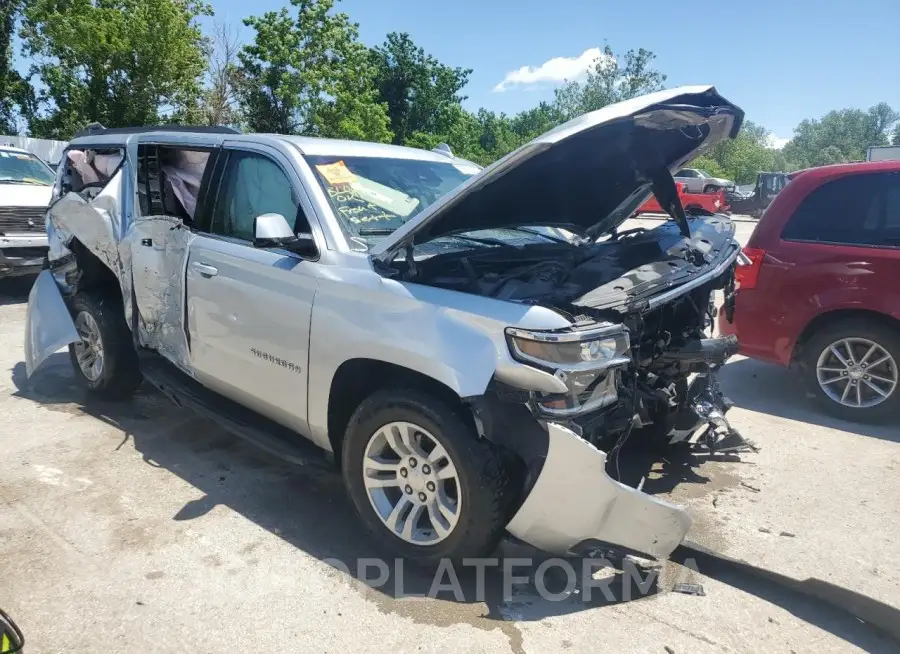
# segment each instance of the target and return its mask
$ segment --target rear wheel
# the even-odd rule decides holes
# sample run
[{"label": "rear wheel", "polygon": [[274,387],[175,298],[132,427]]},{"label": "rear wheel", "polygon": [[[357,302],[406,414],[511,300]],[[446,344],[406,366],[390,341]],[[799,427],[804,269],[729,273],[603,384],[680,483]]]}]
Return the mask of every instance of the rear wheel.
[{"label": "rear wheel", "polygon": [[89,292],[81,292],[73,298],[71,305],[74,322],[80,339],[69,346],[70,357],[78,382],[91,392],[108,399],[123,399],[129,397],[140,384],[142,379],[130,332],[125,321],[121,302],[107,296]]},{"label": "rear wheel", "polygon": [[900,414],[900,375],[897,368],[900,363],[900,332],[884,325],[863,320],[853,320],[830,325],[813,335],[803,347],[806,382],[821,407],[830,413],[843,419],[859,421],[881,421]]},{"label": "rear wheel", "polygon": [[459,559],[487,555],[496,547],[505,527],[510,496],[507,472],[497,449],[490,443],[479,439],[470,426],[445,402],[415,390],[387,390],[372,395],[359,406],[348,425],[342,451],[343,472],[348,493],[365,526],[386,547],[401,556],[421,564],[433,564],[444,558]]}]

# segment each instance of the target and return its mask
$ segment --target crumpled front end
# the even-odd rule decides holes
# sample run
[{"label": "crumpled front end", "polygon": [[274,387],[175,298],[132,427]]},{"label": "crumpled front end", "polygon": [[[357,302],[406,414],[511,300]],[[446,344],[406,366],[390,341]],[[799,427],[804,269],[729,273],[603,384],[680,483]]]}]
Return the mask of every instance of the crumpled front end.
[{"label": "crumpled front end", "polygon": [[79,339],[74,323],[59,288],[52,275],[48,270],[44,270],[38,276],[30,292],[26,315],[25,354],[26,374],[30,377],[36,368],[52,354],[61,348]]},{"label": "crumpled front end", "polygon": [[536,481],[506,528],[512,535],[541,550],[562,555],[572,552],[586,544],[609,547],[627,553],[663,560],[683,541],[691,525],[691,519],[684,509],[615,481],[606,472],[607,455],[561,424],[548,423],[549,444],[545,460]]}]

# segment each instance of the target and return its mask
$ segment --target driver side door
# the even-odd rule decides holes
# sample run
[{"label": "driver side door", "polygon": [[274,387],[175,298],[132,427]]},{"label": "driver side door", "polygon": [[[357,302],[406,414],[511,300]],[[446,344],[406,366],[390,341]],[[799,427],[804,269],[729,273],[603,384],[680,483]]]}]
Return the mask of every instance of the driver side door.
[{"label": "driver side door", "polygon": [[222,149],[208,200],[208,209],[189,247],[186,276],[188,334],[192,366],[198,380],[209,388],[296,431],[306,433],[308,343],[310,319],[317,286],[317,257],[306,258],[283,250],[254,248],[254,218],[265,213],[278,213],[294,224],[295,233],[311,231],[302,205],[303,189],[287,158],[274,149],[261,146]]}]

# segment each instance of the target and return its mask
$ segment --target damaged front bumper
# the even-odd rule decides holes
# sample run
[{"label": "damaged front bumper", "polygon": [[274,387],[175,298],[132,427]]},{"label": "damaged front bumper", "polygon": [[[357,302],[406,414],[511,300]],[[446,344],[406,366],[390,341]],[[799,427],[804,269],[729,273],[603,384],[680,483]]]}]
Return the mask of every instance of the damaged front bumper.
[{"label": "damaged front bumper", "polygon": [[664,559],[683,541],[691,525],[691,519],[684,509],[613,480],[606,472],[607,455],[566,427],[550,422],[547,426],[549,442],[545,461],[537,479],[521,506],[507,526],[508,533],[541,550],[560,555],[568,554],[587,545],[616,549],[622,552],[657,559]]},{"label": "damaged front bumper", "polygon": [[80,338],[78,334],[68,308],[56,282],[49,270],[43,270],[38,276],[30,291],[26,315],[25,344],[24,343],[26,374],[30,377],[36,368],[53,353]]}]

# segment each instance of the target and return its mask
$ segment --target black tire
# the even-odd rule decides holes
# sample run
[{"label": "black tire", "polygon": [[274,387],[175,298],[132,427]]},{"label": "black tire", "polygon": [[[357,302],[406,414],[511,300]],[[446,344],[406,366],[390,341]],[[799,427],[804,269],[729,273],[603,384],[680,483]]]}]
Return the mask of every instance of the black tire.
[{"label": "black tire", "polygon": [[99,330],[99,337],[103,352],[101,373],[97,379],[90,379],[83,371],[77,360],[76,344],[69,344],[69,354],[75,373],[76,380],[91,393],[108,400],[120,400],[129,398],[139,386],[142,380],[137,356],[133,345],[131,333],[125,321],[123,307],[120,299],[91,292],[81,292],[73,297],[70,306],[73,317],[76,321],[79,314],[84,312],[94,319]]},{"label": "black tire", "polygon": [[[346,489],[364,525],[380,544],[397,555],[417,565],[431,566],[446,558],[458,562],[464,558],[487,556],[494,550],[503,534],[511,505],[511,487],[509,471],[503,461],[499,448],[481,439],[452,407],[431,395],[412,389],[394,389],[376,392],[361,403],[349,422],[342,447],[342,468]],[[446,450],[457,469],[462,500],[459,521],[453,531],[443,540],[432,545],[417,545],[408,542],[391,532],[373,508],[363,481],[363,463],[369,439],[382,427],[392,422],[411,422],[430,432]]]},{"label": "black tire", "polygon": [[720,189],[720,187],[716,185],[706,185],[703,189],[703,194],[710,194],[718,192]]},{"label": "black tire", "polygon": [[[817,373],[817,365],[820,355],[832,344],[845,338],[862,338],[877,344],[893,357],[895,367],[900,361],[900,331],[874,321],[857,318],[831,323],[814,333],[802,347],[801,354],[802,365],[801,369],[806,386],[820,407],[835,417],[850,421],[863,422],[882,422],[900,416],[900,385],[896,385],[887,399],[872,407],[851,407],[843,405],[828,395],[819,384]],[[835,382],[840,385],[844,382]]]}]

